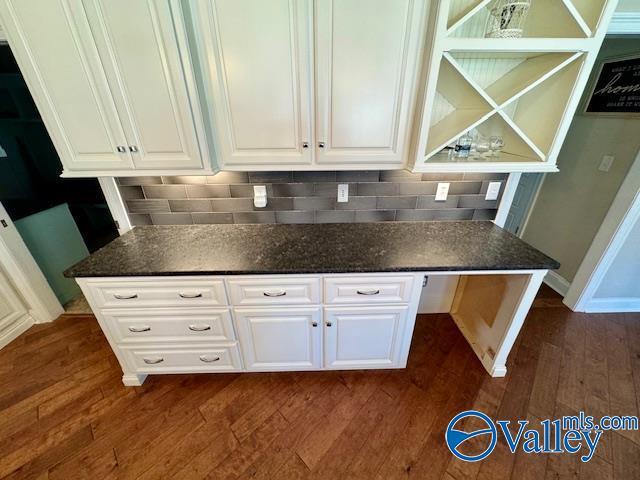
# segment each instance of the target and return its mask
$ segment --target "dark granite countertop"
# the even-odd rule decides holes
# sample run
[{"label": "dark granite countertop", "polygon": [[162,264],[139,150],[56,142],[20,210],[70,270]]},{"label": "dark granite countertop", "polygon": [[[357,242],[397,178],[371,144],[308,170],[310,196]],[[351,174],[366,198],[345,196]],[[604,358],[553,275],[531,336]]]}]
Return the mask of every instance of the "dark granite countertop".
[{"label": "dark granite countertop", "polygon": [[557,262],[489,221],[461,221],[457,222],[401,222],[379,223],[321,224],[150,226],[137,227],[70,268],[64,274],[69,277],[180,275],[334,273],[415,271],[440,271],[554,269],[560,267]]}]

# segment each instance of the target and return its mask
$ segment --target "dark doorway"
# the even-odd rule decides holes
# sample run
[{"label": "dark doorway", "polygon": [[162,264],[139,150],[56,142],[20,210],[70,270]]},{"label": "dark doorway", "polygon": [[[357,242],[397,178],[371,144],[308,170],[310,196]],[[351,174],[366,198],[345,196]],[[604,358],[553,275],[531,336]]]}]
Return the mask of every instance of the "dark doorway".
[{"label": "dark doorway", "polygon": [[62,278],[62,271],[76,261],[101,247],[119,235],[98,182],[96,178],[78,179],[60,179],[62,165],[28,89],[8,45],[4,44],[0,47],[0,201],[5,208],[59,299],[63,304],[80,291],[74,281]]}]

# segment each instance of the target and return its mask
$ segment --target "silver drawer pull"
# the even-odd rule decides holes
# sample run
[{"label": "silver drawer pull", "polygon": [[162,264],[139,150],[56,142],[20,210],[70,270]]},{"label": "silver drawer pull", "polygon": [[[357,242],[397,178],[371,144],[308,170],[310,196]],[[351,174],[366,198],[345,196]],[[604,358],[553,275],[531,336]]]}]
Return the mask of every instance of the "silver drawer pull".
[{"label": "silver drawer pull", "polygon": [[128,299],[133,299],[138,298],[138,296],[137,294],[125,295],[117,294],[112,295],[117,299],[125,300]]},{"label": "silver drawer pull", "polygon": [[202,324],[203,325],[189,325],[189,330],[196,332],[206,331],[211,330],[211,326]]},{"label": "silver drawer pull", "polygon": [[156,357],[154,358],[143,358],[144,363],[146,364],[150,364],[150,365],[162,363],[165,360],[161,357]]},{"label": "silver drawer pull", "polygon": [[201,293],[193,294],[189,294],[179,293],[179,296],[182,298],[187,299],[200,298],[204,295]]},{"label": "silver drawer pull", "polygon": [[285,290],[279,290],[281,291],[273,292],[263,292],[263,295],[267,297],[278,297],[287,295]]},{"label": "silver drawer pull", "polygon": [[205,355],[202,355],[199,357],[202,362],[207,363],[211,363],[216,362],[220,360],[220,357],[218,356],[213,356],[213,357]]},{"label": "silver drawer pull", "polygon": [[360,295],[378,295],[380,292],[379,288],[378,290],[357,290],[357,294]]},{"label": "silver drawer pull", "polygon": [[147,332],[151,330],[151,327],[149,326],[142,326],[138,327],[134,326],[130,326],[129,328],[128,326],[129,331],[135,333]]}]

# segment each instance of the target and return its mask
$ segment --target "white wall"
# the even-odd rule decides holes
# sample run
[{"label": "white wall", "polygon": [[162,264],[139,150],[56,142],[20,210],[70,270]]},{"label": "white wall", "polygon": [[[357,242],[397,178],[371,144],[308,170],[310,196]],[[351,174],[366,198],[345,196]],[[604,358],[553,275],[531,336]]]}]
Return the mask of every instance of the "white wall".
[{"label": "white wall", "polygon": [[619,0],[619,3],[615,11],[630,12],[636,12],[640,11],[640,0]]},{"label": "white wall", "polygon": [[[572,281],[640,147],[640,119],[599,117],[580,115],[580,109],[574,119],[558,159],[559,173],[547,174],[522,236],[524,240],[561,262],[558,273],[568,281]],[[607,38],[598,58],[618,56],[640,51],[640,40],[636,38]],[[598,167],[603,155],[615,155],[614,165],[609,172],[599,172]]]},{"label": "white wall", "polygon": [[593,298],[633,298],[640,299],[640,219],[635,222],[630,233],[604,277]]}]

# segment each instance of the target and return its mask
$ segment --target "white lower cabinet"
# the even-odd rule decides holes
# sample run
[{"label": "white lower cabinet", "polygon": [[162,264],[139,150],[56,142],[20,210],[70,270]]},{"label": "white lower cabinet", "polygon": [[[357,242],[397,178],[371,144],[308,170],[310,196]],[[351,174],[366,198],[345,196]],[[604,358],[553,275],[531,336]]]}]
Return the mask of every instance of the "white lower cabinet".
[{"label": "white lower cabinet", "polygon": [[401,365],[401,345],[405,328],[407,323],[408,306],[376,306],[374,307],[330,307],[324,309],[324,368],[331,369],[391,368]]},{"label": "white lower cabinet", "polygon": [[141,385],[147,374],[249,371],[255,372],[345,369],[402,368],[406,364],[421,288],[421,274],[381,274],[273,275],[165,277],[121,277],[77,279],[123,369],[125,385]]},{"label": "white lower cabinet", "polygon": [[321,368],[321,348],[322,344],[321,311],[319,307],[301,308],[240,308],[233,310],[239,338],[242,346],[242,352],[246,370],[251,371],[302,370],[316,370]]}]

